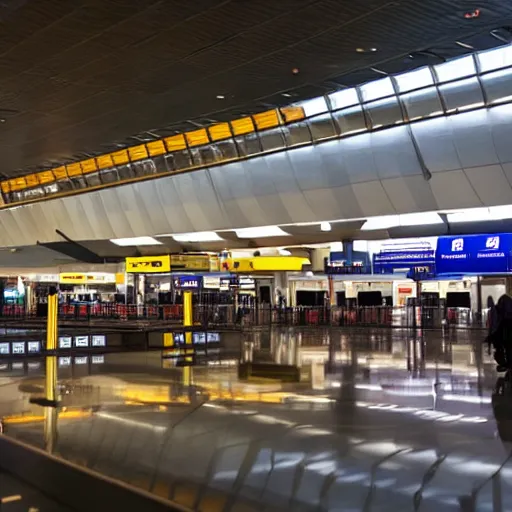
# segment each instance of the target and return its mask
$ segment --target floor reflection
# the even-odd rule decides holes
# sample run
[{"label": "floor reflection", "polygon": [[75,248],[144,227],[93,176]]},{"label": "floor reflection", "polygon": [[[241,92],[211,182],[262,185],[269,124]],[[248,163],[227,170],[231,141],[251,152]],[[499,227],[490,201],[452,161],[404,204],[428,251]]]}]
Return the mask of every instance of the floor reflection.
[{"label": "floor reflection", "polygon": [[512,494],[510,451],[512,436],[512,377],[495,373],[495,366],[481,343],[481,331],[426,332],[415,337],[404,331],[355,330],[345,331],[283,329],[242,335],[239,358],[220,350],[208,353],[170,351],[95,355],[99,360],[72,358],[57,362],[58,380],[56,386],[58,408],[45,408],[31,402],[45,393],[45,364],[18,369],[9,368],[0,373],[0,412],[6,434],[54,452],[60,456],[198,510],[232,510],[241,503],[249,510],[317,510],[406,511],[506,510]]}]

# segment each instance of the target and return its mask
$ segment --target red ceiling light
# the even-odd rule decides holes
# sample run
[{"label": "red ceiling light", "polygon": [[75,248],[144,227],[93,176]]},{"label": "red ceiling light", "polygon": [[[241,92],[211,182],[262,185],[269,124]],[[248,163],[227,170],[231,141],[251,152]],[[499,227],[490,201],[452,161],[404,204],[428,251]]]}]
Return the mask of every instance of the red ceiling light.
[{"label": "red ceiling light", "polygon": [[466,12],[464,15],[464,18],[467,19],[472,19],[477,18],[479,17],[481,12],[480,9],[474,9],[476,10]]}]

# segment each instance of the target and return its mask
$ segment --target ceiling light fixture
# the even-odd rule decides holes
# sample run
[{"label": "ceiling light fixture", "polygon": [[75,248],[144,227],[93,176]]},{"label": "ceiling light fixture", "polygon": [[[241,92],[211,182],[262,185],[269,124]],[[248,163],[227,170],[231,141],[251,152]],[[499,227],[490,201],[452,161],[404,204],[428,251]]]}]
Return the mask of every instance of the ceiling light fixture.
[{"label": "ceiling light fixture", "polygon": [[276,226],[268,226],[264,227],[257,227],[234,230],[238,238],[265,238],[269,237],[290,236],[287,232],[283,231],[280,227]]},{"label": "ceiling light fixture", "polygon": [[215,232],[211,231],[207,231],[203,232],[198,232],[186,233],[171,235],[174,240],[181,243],[188,243],[211,242],[220,241],[224,240]]},{"label": "ceiling light fixture", "polygon": [[109,240],[114,244],[122,247],[135,246],[145,246],[158,245],[162,245],[162,243],[155,239],[151,237],[147,236],[142,236],[140,237],[112,239]]},{"label": "ceiling light fixture", "polygon": [[320,225],[320,227],[321,231],[326,232],[328,232],[332,230],[331,224],[328,222],[322,222]]},{"label": "ceiling light fixture", "polygon": [[361,47],[357,47],[359,48],[356,48],[356,52],[361,53],[372,53],[377,51],[377,48],[373,47],[365,48]]},{"label": "ceiling light fixture", "polygon": [[225,99],[225,95],[220,94],[215,97],[220,100],[221,100]]}]

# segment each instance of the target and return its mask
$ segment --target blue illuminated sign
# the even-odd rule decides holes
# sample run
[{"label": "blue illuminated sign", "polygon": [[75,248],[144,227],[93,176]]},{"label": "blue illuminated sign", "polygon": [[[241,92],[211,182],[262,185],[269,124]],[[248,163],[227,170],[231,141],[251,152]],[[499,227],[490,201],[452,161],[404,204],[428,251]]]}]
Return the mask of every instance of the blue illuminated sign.
[{"label": "blue illuminated sign", "polygon": [[417,268],[422,268],[429,272],[435,264],[435,255],[434,250],[428,249],[423,249],[419,250],[386,251],[373,255],[374,274],[392,273],[401,270],[409,270]]},{"label": "blue illuminated sign", "polygon": [[178,276],[174,281],[175,288],[181,289],[192,290],[200,289],[202,286],[202,276]]},{"label": "blue illuminated sign", "polygon": [[459,236],[439,237],[436,254],[436,274],[498,274],[510,272],[512,268],[511,263],[512,237],[512,233],[492,234]]}]

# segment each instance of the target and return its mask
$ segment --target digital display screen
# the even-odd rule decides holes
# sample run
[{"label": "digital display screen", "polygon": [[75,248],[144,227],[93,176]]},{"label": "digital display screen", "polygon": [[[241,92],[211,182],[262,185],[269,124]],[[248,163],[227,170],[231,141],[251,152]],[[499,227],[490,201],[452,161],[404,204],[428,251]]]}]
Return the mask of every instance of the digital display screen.
[{"label": "digital display screen", "polygon": [[59,357],[58,362],[59,367],[63,367],[70,366],[71,364],[71,357]]},{"label": "digital display screen", "polygon": [[40,370],[41,366],[41,363],[37,361],[38,362],[30,361],[32,362],[28,362],[28,369],[29,371],[33,371]]},{"label": "digital display screen", "polygon": [[9,369],[9,365],[7,364],[0,364],[0,371],[7,371]]},{"label": "digital display screen", "polygon": [[181,344],[185,342],[185,337],[184,333],[175,333],[173,334],[174,342],[177,344]]},{"label": "digital display screen", "polygon": [[207,335],[207,341],[210,343],[215,343],[220,342],[220,333],[216,332],[208,332]]},{"label": "digital display screen", "polygon": [[25,342],[13,342],[12,345],[12,353],[15,354],[25,354]]},{"label": "digital display screen", "polygon": [[0,355],[3,355],[10,354],[10,344],[8,343],[0,343]]},{"label": "digital display screen", "polygon": [[23,370],[24,368],[24,363],[22,362],[13,362],[12,365],[12,370]]},{"label": "digital display screen", "polygon": [[75,359],[74,361],[76,365],[83,365],[87,364],[88,359],[87,356],[83,356],[81,357],[75,357]]},{"label": "digital display screen", "polygon": [[41,346],[40,341],[29,341],[28,344],[28,353],[39,353],[41,349]]},{"label": "digital display screen", "polygon": [[196,344],[205,344],[206,342],[206,333],[204,332],[197,332],[193,333],[193,343]]},{"label": "digital display screen", "polygon": [[88,347],[89,345],[89,337],[87,336],[78,336],[76,337],[75,338],[75,347]]},{"label": "digital display screen", "polygon": [[72,337],[70,336],[66,336],[64,337],[59,337],[59,348],[63,349],[72,347]]},{"label": "digital display screen", "polygon": [[103,364],[105,361],[105,359],[103,355],[95,355],[97,356],[92,356],[92,364]]},{"label": "digital display screen", "polygon": [[92,338],[92,346],[95,347],[105,347],[106,345],[106,336],[104,335],[93,335]]}]

